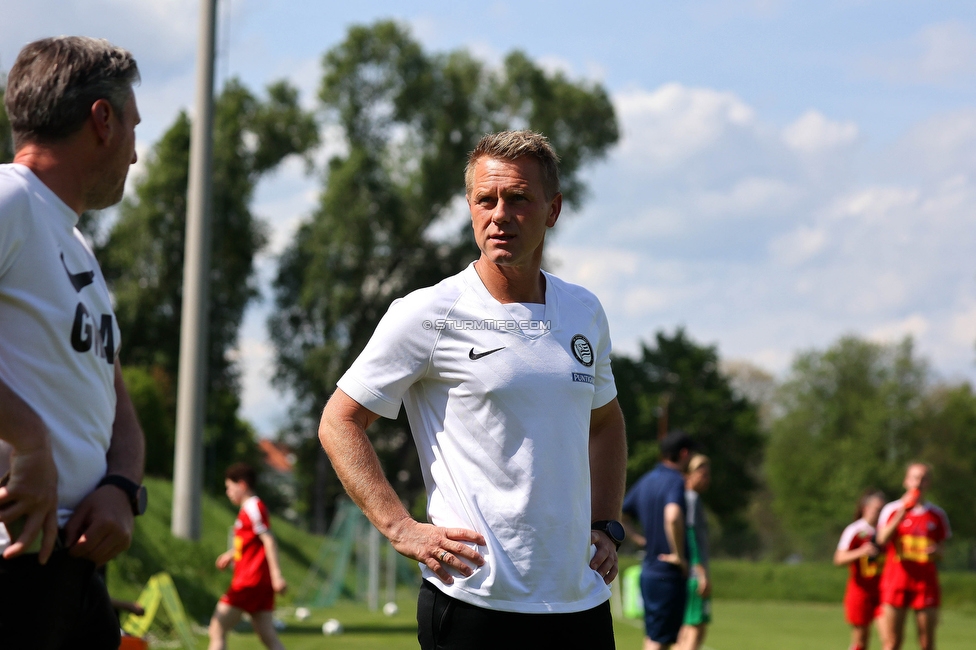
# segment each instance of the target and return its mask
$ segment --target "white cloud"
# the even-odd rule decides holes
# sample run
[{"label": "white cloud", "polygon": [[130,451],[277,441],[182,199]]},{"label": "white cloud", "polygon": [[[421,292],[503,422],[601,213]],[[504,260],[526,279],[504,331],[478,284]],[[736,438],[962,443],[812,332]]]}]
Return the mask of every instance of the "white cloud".
[{"label": "white cloud", "polygon": [[625,297],[624,308],[625,313],[630,316],[644,316],[659,310],[668,304],[668,295],[666,291],[659,289],[639,286],[628,291]]},{"label": "white cloud", "polygon": [[913,127],[892,149],[891,154],[884,163],[891,172],[909,175],[914,178],[929,179],[938,179],[959,174],[976,175],[976,109],[964,109],[935,115]]},{"label": "white cloud", "polygon": [[698,210],[705,214],[713,214],[721,216],[741,215],[746,216],[754,216],[758,214],[779,213],[788,209],[800,195],[800,189],[781,179],[762,177],[747,177],[737,180],[728,191],[713,191],[705,192],[694,201]]},{"label": "white cloud", "polygon": [[972,304],[960,312],[954,315],[951,320],[951,335],[953,341],[963,346],[969,346],[971,350],[976,343],[976,304]]},{"label": "white cloud", "polygon": [[916,340],[920,339],[930,331],[931,327],[929,319],[922,315],[917,313],[902,319],[885,323],[874,328],[867,334],[870,339],[883,343],[890,343],[897,342],[909,335]]},{"label": "white cloud", "polygon": [[923,79],[940,80],[949,79],[961,74],[969,76],[976,71],[976,38],[966,26],[956,23],[946,23],[928,27],[922,30],[916,38],[923,51],[917,61],[917,72]]},{"label": "white cloud", "polygon": [[144,70],[159,66],[166,67],[191,61],[195,54],[198,8],[197,0],[143,0],[137,3],[126,0],[87,0],[83,2],[65,2],[61,0],[35,0],[31,2],[5,2],[3,9],[3,19],[0,23],[0,56],[8,67],[18,50],[26,43],[42,37],[80,34],[107,39],[132,51]]},{"label": "white cloud", "polygon": [[919,197],[919,191],[912,188],[888,187],[870,187],[856,192],[851,195],[841,197],[827,213],[828,217],[836,219],[855,219],[867,222],[878,222],[890,220],[891,216],[898,211],[917,205]]},{"label": "white cloud", "polygon": [[641,89],[634,89],[617,94],[614,99],[623,127],[623,140],[620,146],[620,155],[628,161],[660,169],[675,166],[719,141],[724,134],[731,130],[749,128],[754,120],[754,111],[733,94],[702,88],[690,88],[678,83],[668,83],[651,92]]},{"label": "white cloud", "polygon": [[908,41],[889,44],[886,51],[866,60],[863,67],[869,72],[898,83],[956,85],[973,79],[976,75],[976,39],[969,26],[959,22],[945,22],[924,27],[914,34]]},{"label": "white cloud", "polygon": [[[653,90],[630,90],[614,96],[625,136],[619,151],[611,155],[605,171],[594,176],[592,200],[559,236],[559,257],[572,261],[558,270],[597,293],[608,310],[616,346],[627,351],[659,329],[684,325],[697,340],[721,342],[722,354],[742,357],[782,372],[798,349],[825,348],[839,336],[852,332],[882,341],[913,335],[922,353],[944,368],[973,375],[969,363],[976,320],[970,296],[976,295],[976,239],[972,235],[976,191],[976,112],[932,117],[892,149],[850,151],[860,138],[858,123],[831,121],[814,108],[784,131],[733,94],[669,84]],[[823,153],[833,154],[828,168],[840,167],[843,173],[820,173]]]},{"label": "white cloud", "polygon": [[809,110],[794,122],[783,129],[782,137],[785,143],[792,148],[803,153],[818,153],[838,148],[853,143],[858,135],[858,126],[852,121],[841,122],[831,121],[820,112],[816,110]]},{"label": "white cloud", "polygon": [[827,243],[827,234],[823,229],[807,226],[802,226],[791,232],[774,240],[770,244],[770,250],[775,260],[780,264],[787,266],[795,266],[810,260],[824,249]]}]

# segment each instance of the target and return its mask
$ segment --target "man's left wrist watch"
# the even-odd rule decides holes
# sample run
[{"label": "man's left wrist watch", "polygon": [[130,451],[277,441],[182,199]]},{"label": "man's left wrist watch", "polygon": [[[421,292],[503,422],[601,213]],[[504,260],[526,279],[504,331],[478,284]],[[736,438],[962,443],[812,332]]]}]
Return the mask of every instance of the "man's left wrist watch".
[{"label": "man's left wrist watch", "polygon": [[623,526],[619,521],[613,520],[598,520],[591,523],[591,530],[595,530],[603,532],[608,536],[615,545],[618,550],[625,538],[625,531]]},{"label": "man's left wrist watch", "polygon": [[116,474],[109,474],[102,478],[97,487],[101,487],[105,485],[110,485],[118,488],[125,492],[129,500],[132,510],[134,516],[142,515],[146,511],[147,503],[147,491],[145,487],[123,476]]}]

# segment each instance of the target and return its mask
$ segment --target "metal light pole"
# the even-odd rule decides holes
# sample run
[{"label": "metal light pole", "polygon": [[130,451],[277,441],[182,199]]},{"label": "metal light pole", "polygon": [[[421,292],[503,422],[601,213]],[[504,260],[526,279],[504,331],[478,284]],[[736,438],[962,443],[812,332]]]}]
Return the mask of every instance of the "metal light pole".
[{"label": "metal light pole", "polygon": [[216,0],[201,0],[197,67],[196,106],[192,127],[185,246],[184,281],[180,340],[173,506],[171,530],[176,538],[199,540],[201,529],[201,499],[203,459],[203,439],[209,312],[209,280],[211,249],[213,108]]}]

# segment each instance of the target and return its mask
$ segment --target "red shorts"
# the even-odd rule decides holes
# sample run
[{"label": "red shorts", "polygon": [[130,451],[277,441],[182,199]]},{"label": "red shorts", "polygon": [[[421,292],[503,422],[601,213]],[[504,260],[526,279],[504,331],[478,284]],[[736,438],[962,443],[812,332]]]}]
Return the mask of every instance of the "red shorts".
[{"label": "red shorts", "polygon": [[252,587],[234,588],[233,586],[221,597],[220,601],[251,614],[261,611],[274,611],[274,591],[271,585],[262,584]]},{"label": "red shorts", "polygon": [[880,595],[876,592],[870,592],[863,589],[847,587],[844,602],[846,619],[852,625],[858,627],[869,626],[879,613],[880,609]]},{"label": "red shorts", "polygon": [[908,608],[919,610],[939,607],[941,602],[941,591],[937,578],[933,580],[916,580],[890,581],[894,584],[883,584],[881,598],[883,603],[901,609]]}]

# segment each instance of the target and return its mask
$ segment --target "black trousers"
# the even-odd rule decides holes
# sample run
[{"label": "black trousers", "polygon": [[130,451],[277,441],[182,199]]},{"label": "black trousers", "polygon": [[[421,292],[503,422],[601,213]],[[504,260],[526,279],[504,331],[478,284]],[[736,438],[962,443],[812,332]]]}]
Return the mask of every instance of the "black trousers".
[{"label": "black trousers", "polygon": [[615,650],[615,645],[609,601],[587,611],[558,614],[528,614],[490,610],[469,604],[446,595],[424,579],[418,599],[418,637],[422,650],[534,650],[578,648],[589,650]]},{"label": "black trousers", "polygon": [[67,550],[56,550],[44,566],[38,563],[36,554],[25,554],[9,560],[0,559],[0,647],[6,650],[117,650],[120,643],[119,625],[104,583],[91,561],[69,557]]}]

